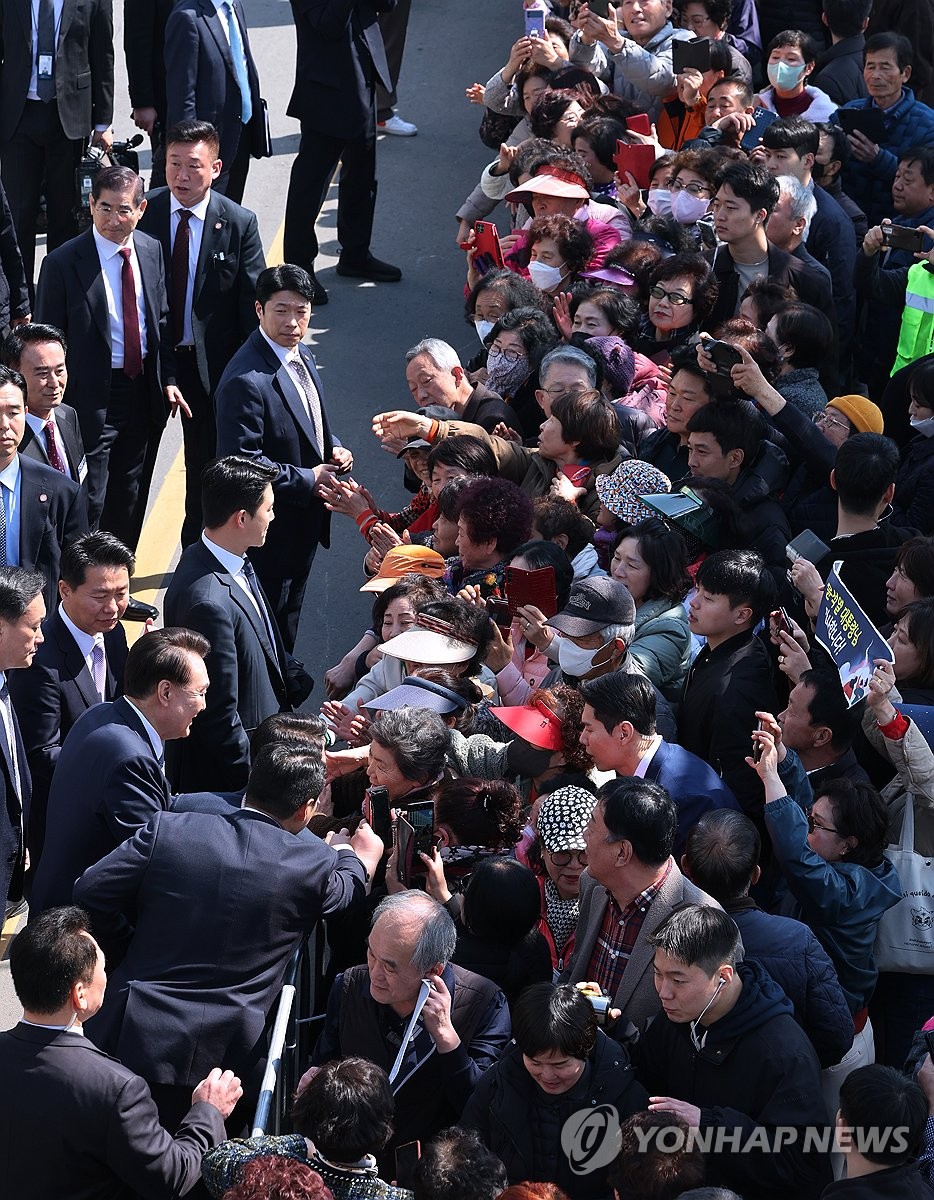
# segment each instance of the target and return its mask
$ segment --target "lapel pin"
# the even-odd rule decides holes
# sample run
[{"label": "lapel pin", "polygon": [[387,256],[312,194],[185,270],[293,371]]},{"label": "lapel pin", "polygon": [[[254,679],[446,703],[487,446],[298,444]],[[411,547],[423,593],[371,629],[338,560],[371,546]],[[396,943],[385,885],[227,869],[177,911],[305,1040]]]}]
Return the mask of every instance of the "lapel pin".
[{"label": "lapel pin", "polygon": [[223,226],[221,222],[219,220],[217,223],[216,221],[215,226],[214,225],[215,230],[221,230]]},{"label": "lapel pin", "polygon": [[47,502],[48,498],[47,494],[43,493],[40,493],[39,498],[39,502]]}]

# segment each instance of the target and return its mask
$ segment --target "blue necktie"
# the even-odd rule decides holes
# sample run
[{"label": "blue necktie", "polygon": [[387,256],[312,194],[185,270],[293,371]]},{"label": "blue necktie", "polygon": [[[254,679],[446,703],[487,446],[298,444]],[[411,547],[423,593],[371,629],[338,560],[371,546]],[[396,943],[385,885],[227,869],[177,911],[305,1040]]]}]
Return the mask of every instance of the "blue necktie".
[{"label": "blue necktie", "polygon": [[252,102],[244,48],[239,25],[232,0],[226,0],[224,7],[226,12],[228,24],[231,51],[236,79],[241,93],[241,120],[244,125],[248,124],[252,116]]}]

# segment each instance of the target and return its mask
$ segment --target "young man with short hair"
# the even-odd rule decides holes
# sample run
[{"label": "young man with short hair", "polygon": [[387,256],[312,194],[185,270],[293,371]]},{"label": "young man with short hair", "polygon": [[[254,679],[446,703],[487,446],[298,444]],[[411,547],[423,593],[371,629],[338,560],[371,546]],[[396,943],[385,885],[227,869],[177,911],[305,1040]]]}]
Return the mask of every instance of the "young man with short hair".
[{"label": "young man with short hair", "polygon": [[678,910],[652,936],[655,985],[663,1011],[643,1035],[632,1054],[637,1076],[650,1093],[650,1110],[673,1112],[711,1142],[705,1152],[708,1183],[733,1188],[758,1200],[816,1200],[831,1177],[829,1154],[805,1146],[806,1128],[826,1129],[828,1119],[821,1095],[819,1063],[807,1036],[794,1019],[791,1001],[756,963],[736,961],[741,938],[734,923],[722,910],[689,905]]},{"label": "young man with short hair", "polygon": [[762,697],[776,696],[770,659],[764,644],[752,632],[775,604],[776,587],[761,557],[750,549],[720,551],[705,558],[696,575],[696,594],[690,605],[689,625],[693,633],[705,636],[706,644],[696,658],[686,680],[678,722],[679,740],[683,747],[707,762],[724,780],[758,827],[764,831],[760,782],[746,763]]},{"label": "young man with short hair", "polygon": [[839,106],[868,95],[862,69],[865,44],[864,33],[868,24],[874,0],[823,0],[822,22],[831,33],[831,46],[819,56],[816,72],[810,78],[811,85],[825,92]]}]

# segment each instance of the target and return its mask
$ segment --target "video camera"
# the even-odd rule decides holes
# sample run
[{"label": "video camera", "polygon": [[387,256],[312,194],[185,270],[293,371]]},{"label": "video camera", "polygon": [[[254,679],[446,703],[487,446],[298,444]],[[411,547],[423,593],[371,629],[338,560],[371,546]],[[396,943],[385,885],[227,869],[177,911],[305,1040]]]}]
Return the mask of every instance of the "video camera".
[{"label": "video camera", "polygon": [[76,196],[75,215],[80,232],[86,230],[92,223],[89,202],[95,177],[105,166],[125,166],[139,174],[139,157],[135,150],[144,140],[142,134],[137,134],[123,142],[115,141],[108,152],[98,145],[89,144],[85,150],[76,172],[75,191]]}]

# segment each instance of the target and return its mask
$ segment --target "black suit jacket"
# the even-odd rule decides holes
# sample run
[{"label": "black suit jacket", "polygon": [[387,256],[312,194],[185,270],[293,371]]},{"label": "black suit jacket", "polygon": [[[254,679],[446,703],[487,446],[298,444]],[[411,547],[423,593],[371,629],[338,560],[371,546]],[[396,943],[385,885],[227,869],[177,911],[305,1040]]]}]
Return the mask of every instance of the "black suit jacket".
[{"label": "black suit jacket", "polygon": [[0,1139],[5,1195],[33,1200],[134,1200],[138,1197],[183,1196],[199,1181],[202,1154],[225,1138],[223,1118],[215,1106],[200,1102],[192,1106],[173,1138],[162,1126],[146,1083],[79,1033],[22,1024],[0,1034]]},{"label": "black suit jacket", "polygon": [[210,682],[205,709],[193,724],[190,736],[171,744],[166,769],[175,791],[236,790],[246,786],[250,763],[249,736],[267,716],[292,709],[289,697],[288,668],[293,661],[285,650],[274,619],[272,643],[261,618],[243,589],[200,540],[185,549],[165,596],[164,613],[166,624],[194,629],[209,639],[212,649],[206,660]]},{"label": "black suit jacket", "polygon": [[[52,779],[65,738],[77,720],[90,708],[100,703],[90,671],[71,633],[56,609],[42,625],[44,641],[39,647],[29,669],[11,672],[9,678],[10,693],[23,729],[23,740],[33,782],[33,791],[27,830],[27,839],[35,868],[45,829],[45,816]],[[123,674],[127,653],[126,635],[120,623],[104,637],[107,677],[105,700],[112,700],[123,693]]]},{"label": "black suit jacket", "polygon": [[[83,480],[79,480],[79,476],[85,456],[77,414],[72,406],[62,403],[55,410],[55,421],[65,447],[67,464],[71,473],[71,478],[84,489]],[[51,466],[48,456],[44,436],[37,436],[27,422],[24,436],[19,449],[20,455],[47,466]]]},{"label": "black suit jacket", "polygon": [[[17,898],[21,895],[24,863],[23,846],[23,834],[31,798],[31,780],[27,758],[16,713],[14,708],[13,720],[17,759],[20,776],[20,793],[16,792],[12,764],[5,737],[0,736],[0,902],[4,902],[9,895]],[[7,681],[18,672],[10,671],[6,673]]]},{"label": "black suit jacket", "polygon": [[310,562],[317,545],[329,546],[329,514],[314,492],[314,467],[329,459],[339,441],[332,436],[324,404],[324,393],[310,349],[302,344],[299,351],[321,397],[325,446],[323,459],[315,448],[313,429],[289,374],[258,328],[253,332],[226,368],[216,394],[217,455],[242,454],[275,466],[279,473],[274,485],[276,513],[263,547],[249,553],[259,571],[264,563],[271,572],[292,576],[302,561]]},{"label": "black suit jacket", "polygon": [[[255,213],[212,190],[206,212],[192,299],[192,329],[200,379],[206,393],[213,395],[227,364],[246,339],[256,328],[257,321],[255,308],[256,280],[266,264]],[[160,241],[166,271],[166,286],[170,295],[172,286],[171,193],[167,187],[149,193],[147,207],[139,226],[142,231]]]},{"label": "black suit jacket", "polygon": [[332,136],[349,139],[362,136],[372,119],[373,93],[376,79],[380,80],[388,93],[393,90],[377,15],[392,10],[397,0],[291,0],[297,38],[296,81],[287,112],[308,127]]},{"label": "black suit jacket", "polygon": [[[110,126],[113,116],[114,66],[112,0],[64,0],[56,53],[54,76],[59,115],[65,135],[72,139],[85,139],[96,125]],[[27,98],[33,61],[32,44],[32,0],[3,0],[0,4],[0,142],[9,139],[20,122]]]},{"label": "black suit jacket", "polygon": [[166,110],[166,90],[164,52],[165,26],[175,0],[124,0],[124,48],[131,105],[135,108],[155,108],[164,126]]},{"label": "black suit jacket", "polygon": [[51,611],[57,603],[61,553],[64,544],[87,532],[89,528],[85,494],[78,484],[51,467],[21,456],[20,561],[19,565],[39,572],[45,580],[43,591],[47,610]]},{"label": "black suit jacket", "polygon": [[[835,323],[835,310],[830,282],[789,253],[768,242],[768,275],[782,283],[793,285],[801,300],[813,305],[827,314],[831,321]],[[713,310],[706,320],[711,328],[733,317],[737,306],[739,294],[739,277],[735,271],[731,254],[727,245],[721,245],[706,255],[712,261],[713,269],[719,285],[719,291]]]},{"label": "black suit jacket", "polygon": [[[241,94],[236,78],[230,46],[217,10],[211,0],[178,0],[169,14],[165,29],[165,61],[168,128],[182,120],[197,119],[211,122],[220,134],[220,157],[229,167],[235,157],[241,130]],[[234,0],[243,42],[252,102],[252,115],[248,129],[251,153],[260,157],[265,152],[265,132],[257,70],[251,53],[245,15],[240,0]]]},{"label": "black suit jacket", "polygon": [[74,881],[88,868],[142,827],[154,812],[170,807],[169,786],[139,717],[123,697],[110,703],[97,705],[78,718],[62,746],[49,797],[46,843],[33,885],[30,904],[33,912],[71,902]]},{"label": "black suit jacket", "polygon": [[25,316],[31,311],[25,271],[18,244],[12,216],[4,189],[0,183],[0,328],[8,326],[12,318]]},{"label": "black suit jacket", "polygon": [[135,836],[85,873],[75,886],[76,901],[88,907],[97,929],[113,943],[134,924],[125,959],[111,975],[103,1008],[88,1026],[89,1035],[151,1082],[193,1086],[218,1062],[236,1071],[247,1085],[254,1081],[264,1053],[267,1018],[276,1001],[291,952],[319,921],[365,899],[364,866],[352,851],[333,849],[317,837],[291,835],[269,816],[250,809],[236,809],[222,816],[212,812],[157,813]]},{"label": "black suit jacket", "polygon": [[[112,363],[111,332],[101,267],[92,227],[47,255],[42,263],[37,286],[34,320],[58,326],[66,334],[68,347],[66,358],[69,377],[69,401],[76,410],[85,447],[95,447],[102,431],[109,400]],[[168,411],[161,388],[174,381],[174,359],[167,329],[168,305],[161,248],[157,240],[137,231],[133,236],[141,271],[146,317],[147,355],[148,378],[152,380],[152,413],[155,423],[163,425]]]}]

